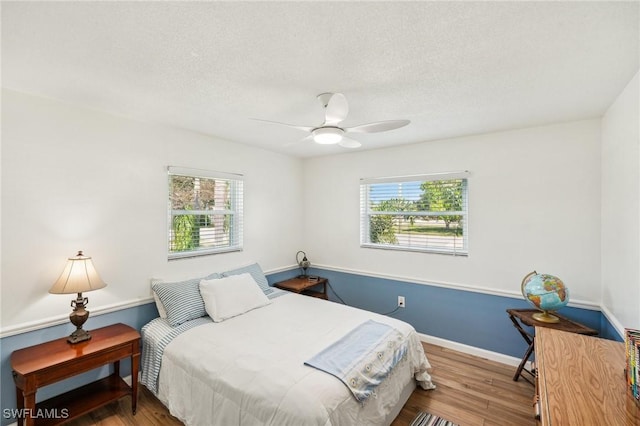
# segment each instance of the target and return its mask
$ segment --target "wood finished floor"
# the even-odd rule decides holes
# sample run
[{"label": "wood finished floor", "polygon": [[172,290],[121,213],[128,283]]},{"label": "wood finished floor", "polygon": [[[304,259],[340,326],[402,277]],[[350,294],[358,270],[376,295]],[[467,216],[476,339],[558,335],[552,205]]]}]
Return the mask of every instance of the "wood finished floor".
[{"label": "wood finished floor", "polygon": [[517,382],[513,382],[514,367],[433,345],[422,343],[432,368],[431,375],[437,389],[426,391],[418,389],[411,396],[391,426],[408,426],[418,411],[424,411],[440,416],[461,426],[536,426],[532,402],[535,391],[534,386],[521,379]]},{"label": "wood finished floor", "polygon": [[[422,343],[432,366],[431,375],[438,389],[427,391],[416,389],[391,426],[408,426],[418,411],[426,411],[445,418],[462,426],[535,426],[532,404],[534,389],[532,385],[521,379],[517,383],[512,380],[515,367],[509,366],[433,345]],[[103,426],[138,425],[142,426],[161,425],[183,425],[180,421],[171,416],[168,411],[144,386],[140,386],[137,415],[132,416],[130,402],[128,397],[112,403],[69,423],[74,426],[99,425]]]}]

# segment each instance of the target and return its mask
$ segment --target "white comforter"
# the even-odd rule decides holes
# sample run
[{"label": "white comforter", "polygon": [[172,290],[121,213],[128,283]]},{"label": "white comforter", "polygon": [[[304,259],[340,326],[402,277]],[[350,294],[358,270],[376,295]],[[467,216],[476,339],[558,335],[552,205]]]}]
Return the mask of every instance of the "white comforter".
[{"label": "white comforter", "polygon": [[[390,423],[389,414],[395,411],[403,390],[416,379],[425,390],[434,387],[426,370],[430,368],[415,330],[408,324],[392,318],[297,294],[288,294],[273,300],[271,304],[220,323],[211,323],[196,327],[176,337],[165,349],[160,373],[158,396],[174,415],[189,425],[334,425],[369,425]],[[308,359],[369,318],[394,326],[409,339],[408,355],[364,404],[358,403],[345,385],[333,376],[302,364]]]}]

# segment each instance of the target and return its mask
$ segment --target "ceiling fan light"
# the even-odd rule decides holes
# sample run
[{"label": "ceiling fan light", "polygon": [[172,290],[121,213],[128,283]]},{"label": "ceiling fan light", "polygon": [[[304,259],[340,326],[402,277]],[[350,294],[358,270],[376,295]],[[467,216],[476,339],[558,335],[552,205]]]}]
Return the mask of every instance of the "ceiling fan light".
[{"label": "ceiling fan light", "polygon": [[331,127],[327,128],[321,128],[315,129],[312,133],[314,142],[327,145],[332,144],[338,144],[342,140],[344,131],[343,133],[342,129]]}]

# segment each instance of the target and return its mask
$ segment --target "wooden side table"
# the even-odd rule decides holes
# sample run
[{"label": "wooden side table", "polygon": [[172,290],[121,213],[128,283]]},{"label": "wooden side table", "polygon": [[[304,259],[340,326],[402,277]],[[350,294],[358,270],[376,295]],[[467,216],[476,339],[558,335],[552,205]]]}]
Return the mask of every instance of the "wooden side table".
[{"label": "wooden side table", "polygon": [[[66,337],[15,351],[11,354],[11,363],[16,390],[18,414],[18,425],[53,425],[66,422],[127,395],[131,395],[132,413],[136,414],[137,402],[138,374],[140,358],[140,335],[135,329],[123,324],[116,324],[91,331],[92,339],[76,344],[69,344]],[[110,363],[114,363],[114,372],[107,377],[58,396],[36,404],[36,392],[38,388],[45,386]],[[120,359],[131,357],[131,387],[120,377]]]},{"label": "wooden side table", "polygon": [[[328,300],[328,297],[326,287],[328,282],[328,278],[319,277],[315,280],[311,280],[307,277],[297,277],[282,281],[274,284],[275,287],[285,290],[318,298]],[[311,289],[316,286],[322,286],[322,291],[316,291]]]},{"label": "wooden side table", "polygon": [[531,333],[524,329],[522,325],[533,327],[544,327],[567,332],[593,336],[598,334],[598,331],[571,320],[555,312],[553,314],[559,318],[559,322],[555,323],[547,323],[535,320],[532,315],[541,311],[535,309],[507,309],[506,311],[515,327],[529,346],[528,347],[514,375],[513,380],[517,382],[520,376],[521,376],[530,383],[535,385],[535,383],[521,373],[526,372],[535,380],[535,373],[525,368],[526,363],[531,356],[534,350],[534,334]]}]

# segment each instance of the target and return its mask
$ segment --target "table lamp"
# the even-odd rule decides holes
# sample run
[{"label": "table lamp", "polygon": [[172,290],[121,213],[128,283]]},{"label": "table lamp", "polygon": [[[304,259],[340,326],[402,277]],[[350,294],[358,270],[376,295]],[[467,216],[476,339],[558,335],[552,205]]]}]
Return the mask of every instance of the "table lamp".
[{"label": "table lamp", "polygon": [[[307,275],[307,270],[310,266],[311,265],[309,260],[307,259],[306,254],[304,251],[298,251],[296,255],[296,261],[299,267],[302,269],[303,273],[300,277],[306,277]],[[298,259],[300,254],[304,255],[303,256],[302,260]]]},{"label": "table lamp", "polygon": [[75,257],[69,258],[64,270],[60,276],[50,289],[48,293],[57,294],[70,294],[77,293],[77,298],[71,301],[72,312],[69,316],[71,322],[76,326],[76,330],[68,337],[67,341],[72,344],[77,343],[91,339],[90,333],[82,328],[89,316],[89,311],[84,309],[88,302],[88,298],[82,296],[82,293],[99,289],[105,287],[106,283],[102,281],[94,266],[90,257],[84,256],[81,250]]}]

